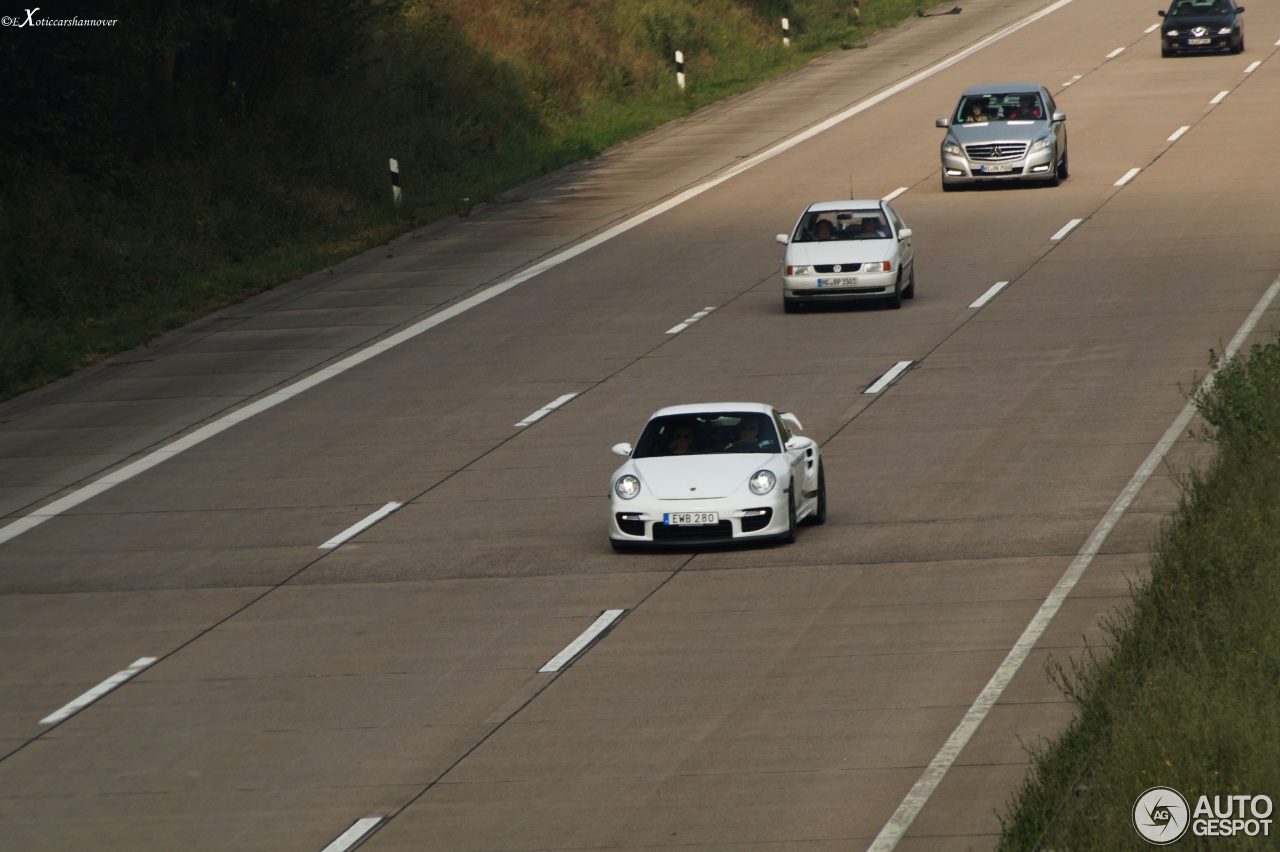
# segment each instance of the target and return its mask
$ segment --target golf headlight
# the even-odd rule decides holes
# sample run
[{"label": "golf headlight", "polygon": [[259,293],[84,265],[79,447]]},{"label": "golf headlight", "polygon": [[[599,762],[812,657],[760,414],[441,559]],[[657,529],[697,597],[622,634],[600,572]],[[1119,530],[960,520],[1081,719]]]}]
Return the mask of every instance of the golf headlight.
[{"label": "golf headlight", "polygon": [[614,487],[615,493],[621,498],[627,500],[632,499],[638,495],[641,489],[639,479],[632,475],[624,475],[617,480]]},{"label": "golf headlight", "polygon": [[1033,152],[1042,150],[1050,146],[1053,141],[1051,137],[1042,137],[1034,142],[1031,146],[1030,150]]},{"label": "golf headlight", "polygon": [[1179,31],[1175,29],[1172,29],[1165,32],[1165,35],[1169,37],[1176,37],[1179,35]]},{"label": "golf headlight", "polygon": [[1223,27],[1218,31],[1218,35],[1230,35],[1232,32],[1232,27]]},{"label": "golf headlight", "polygon": [[761,470],[753,474],[749,482],[750,490],[757,495],[764,495],[772,491],[776,484],[776,477],[771,471],[765,470]]},{"label": "golf headlight", "polygon": [[786,274],[790,276],[799,275],[808,275],[813,274],[812,266],[802,265],[788,265],[786,269]]},{"label": "golf headlight", "polygon": [[961,155],[962,151],[960,146],[957,142],[951,141],[946,141],[943,146],[943,151],[948,154],[957,155]]}]

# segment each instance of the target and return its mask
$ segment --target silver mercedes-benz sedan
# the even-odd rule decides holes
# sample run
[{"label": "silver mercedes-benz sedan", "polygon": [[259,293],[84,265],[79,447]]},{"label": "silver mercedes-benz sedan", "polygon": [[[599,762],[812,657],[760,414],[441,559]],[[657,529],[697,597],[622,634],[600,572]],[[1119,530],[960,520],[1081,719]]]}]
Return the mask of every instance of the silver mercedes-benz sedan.
[{"label": "silver mercedes-benz sedan", "polygon": [[1031,180],[1056,186],[1068,177],[1066,115],[1058,110],[1049,91],[1042,85],[1034,83],[1000,83],[971,87],[963,92],[951,117],[937,119],[936,126],[948,130],[941,147],[942,186],[945,192],[962,185],[988,181]]}]

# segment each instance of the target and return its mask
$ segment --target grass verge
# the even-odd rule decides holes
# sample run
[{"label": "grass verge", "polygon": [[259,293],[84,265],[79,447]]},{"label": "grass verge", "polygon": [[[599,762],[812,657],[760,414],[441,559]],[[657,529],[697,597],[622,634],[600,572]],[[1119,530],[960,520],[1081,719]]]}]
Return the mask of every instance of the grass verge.
[{"label": "grass verge", "polygon": [[[1134,802],[1151,786],[1169,786],[1185,796],[1194,814],[1200,796],[1280,795],[1280,763],[1274,758],[1280,737],[1280,631],[1274,614],[1280,610],[1280,342],[1272,342],[1222,365],[1210,389],[1198,392],[1194,401],[1206,425],[1201,437],[1216,444],[1216,458],[1206,469],[1183,474],[1179,507],[1163,528],[1154,549],[1150,579],[1138,587],[1131,608],[1114,616],[1107,626],[1111,649],[1056,668],[1053,676],[1077,706],[1076,720],[1057,741],[1033,753],[1033,769],[1002,819],[1001,850],[1114,850],[1151,848],[1132,825]],[[1177,846],[1218,850],[1275,848],[1275,826],[1268,837],[1198,837],[1194,821]]]}]

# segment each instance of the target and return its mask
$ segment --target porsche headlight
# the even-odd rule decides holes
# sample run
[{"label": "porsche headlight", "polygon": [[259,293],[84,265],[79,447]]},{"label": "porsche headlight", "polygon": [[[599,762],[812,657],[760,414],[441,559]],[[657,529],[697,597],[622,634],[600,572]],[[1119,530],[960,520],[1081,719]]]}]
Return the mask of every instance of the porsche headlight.
[{"label": "porsche headlight", "polygon": [[1052,144],[1052,137],[1047,136],[1036,140],[1031,146],[1030,150],[1034,152],[1042,150],[1048,147]]},{"label": "porsche headlight", "polygon": [[621,498],[625,500],[629,500],[634,498],[640,493],[641,487],[638,478],[629,474],[621,477],[616,481],[614,488],[616,494]]},{"label": "porsche headlight", "polygon": [[956,142],[948,140],[943,144],[943,151],[948,154],[957,155],[961,155],[962,151],[960,145]]},{"label": "porsche headlight", "polygon": [[776,477],[770,470],[760,470],[753,474],[749,482],[750,490],[757,495],[764,495],[772,491],[776,484]]},{"label": "porsche headlight", "polygon": [[786,273],[788,276],[801,275],[808,275],[813,274],[813,270],[811,266],[803,265],[788,265],[786,268]]}]

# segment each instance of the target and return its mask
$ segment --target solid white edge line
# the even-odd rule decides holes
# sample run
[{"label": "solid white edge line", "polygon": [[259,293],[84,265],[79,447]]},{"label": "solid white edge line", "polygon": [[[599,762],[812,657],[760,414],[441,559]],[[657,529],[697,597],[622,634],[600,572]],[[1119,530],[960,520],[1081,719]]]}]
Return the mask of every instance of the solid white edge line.
[{"label": "solid white edge line", "polygon": [[1064,238],[1073,230],[1082,223],[1083,219],[1073,219],[1049,239],[1052,241],[1058,241]]},{"label": "solid white edge line", "polygon": [[[971,737],[1000,697],[1107,538],[1147,481],[1160,465],[1170,448],[1185,431],[1195,412],[1194,401],[1189,401],[1127,484],[1043,603],[1019,639],[958,725],[870,846],[867,852],[890,852],[895,848]],[[1280,276],[1269,287],[1226,348],[1224,360],[1234,357],[1280,290]],[[1206,389],[1210,386],[1217,371],[1210,373],[1200,385]]]},{"label": "solid white edge line", "polygon": [[624,613],[624,609],[605,610],[583,633],[563,650],[539,669],[539,673],[550,673],[559,671],[572,660],[605,631]]},{"label": "solid white edge line", "polygon": [[880,378],[863,392],[865,394],[875,394],[881,392],[890,385],[904,372],[912,365],[913,361],[900,361]]},{"label": "solid white edge line", "polygon": [[1127,184],[1141,172],[1141,168],[1134,168],[1129,171],[1117,181],[1113,185],[1119,187]]},{"label": "solid white edge line", "polygon": [[909,187],[899,187],[882,199],[882,201],[890,202],[898,197],[908,191]]},{"label": "solid white edge line", "polygon": [[552,402],[527,417],[523,420],[515,424],[515,428],[525,427],[539,420],[562,406],[577,396],[577,392],[562,395]]},{"label": "solid white edge line", "polygon": [[357,523],[320,545],[318,549],[333,549],[375,524],[399,508],[402,504],[395,502],[390,502]]},{"label": "solid white edge line", "polygon": [[45,725],[55,724],[68,718],[96,701],[156,662],[159,659],[151,656],[137,659],[129,668],[115,674],[53,713],[40,720],[40,724]]},{"label": "solid white edge line", "polygon": [[1216,105],[1222,102],[1229,94],[1229,90],[1223,90],[1210,101],[1210,105]]},{"label": "solid white edge line", "polygon": [[[895,84],[717,175],[528,268],[503,281],[249,405],[230,413],[180,440],[189,440],[186,449],[251,416],[266,410],[458,316],[628,231],[633,229],[759,165],[776,157],[933,76],[1074,2],[1070,0],[1057,0],[1051,4]],[[102,480],[81,488],[52,503],[0,528],[0,545],[136,474],[136,472],[102,488],[96,488]],[[138,463],[154,458],[147,468],[177,453],[166,446],[144,457]],[[113,475],[120,476],[130,465]],[[252,409],[252,414],[239,414]]]},{"label": "solid white edge line", "polygon": [[1245,74],[1249,74],[1259,68],[1262,63],[1261,61],[1255,61],[1247,67],[1244,71]]},{"label": "solid white edge line", "polygon": [[1191,129],[1190,126],[1182,126],[1169,137],[1167,141],[1171,143],[1175,142]]},{"label": "solid white edge line", "polygon": [[990,288],[980,297],[972,303],[969,307],[974,309],[983,307],[989,302],[1005,288],[1009,285],[1010,281],[999,281]]},{"label": "solid white edge line", "polygon": [[1120,47],[1108,54],[1106,57],[1107,60],[1113,59],[1125,52],[1126,48],[1124,47]]},{"label": "solid white edge line", "polygon": [[345,832],[324,848],[321,852],[345,852],[351,848],[381,821],[383,817],[369,817],[358,820]]}]

